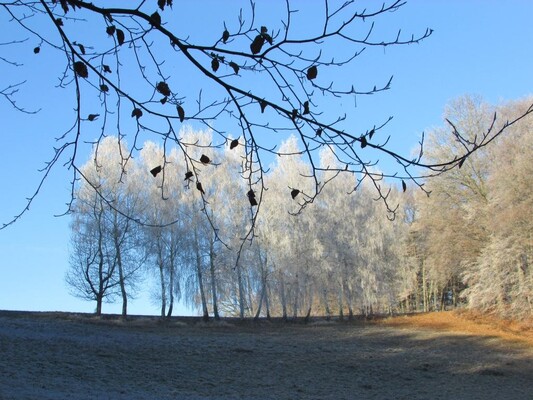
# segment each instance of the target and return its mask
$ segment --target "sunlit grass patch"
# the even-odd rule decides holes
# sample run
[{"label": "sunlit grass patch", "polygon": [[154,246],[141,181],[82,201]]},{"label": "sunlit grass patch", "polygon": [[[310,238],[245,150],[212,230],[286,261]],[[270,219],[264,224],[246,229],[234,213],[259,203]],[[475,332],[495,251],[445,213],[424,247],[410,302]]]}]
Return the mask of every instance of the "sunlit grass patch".
[{"label": "sunlit grass patch", "polygon": [[500,319],[491,315],[486,315],[469,311],[460,310],[453,311],[421,313],[395,317],[382,320],[378,323],[390,326],[427,328],[474,335],[496,337],[510,341],[517,341],[533,346],[533,319],[518,321]]}]

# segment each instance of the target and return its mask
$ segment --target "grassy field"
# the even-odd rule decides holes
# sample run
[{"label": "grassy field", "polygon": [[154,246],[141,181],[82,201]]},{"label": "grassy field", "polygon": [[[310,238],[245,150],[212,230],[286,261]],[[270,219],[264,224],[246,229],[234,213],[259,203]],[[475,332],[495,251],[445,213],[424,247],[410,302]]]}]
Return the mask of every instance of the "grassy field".
[{"label": "grassy field", "polygon": [[410,399],[530,399],[533,392],[533,348],[531,344],[531,329],[524,323],[520,325],[462,313],[431,313],[377,320],[344,322],[315,320],[308,324],[277,321],[243,322],[231,319],[206,323],[197,318],[174,318],[165,322],[153,317],[134,317],[124,320],[115,316],[96,317],[86,314],[0,312],[0,399],[170,399]]}]

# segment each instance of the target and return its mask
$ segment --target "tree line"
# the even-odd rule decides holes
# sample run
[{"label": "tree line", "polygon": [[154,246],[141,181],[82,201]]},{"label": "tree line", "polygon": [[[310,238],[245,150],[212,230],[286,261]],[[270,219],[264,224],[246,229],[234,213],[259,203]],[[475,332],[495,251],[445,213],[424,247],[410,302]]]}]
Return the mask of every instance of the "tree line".
[{"label": "tree line", "polygon": [[[306,318],[316,315],[350,318],[357,314],[435,310],[465,302],[471,307],[519,317],[531,315],[533,282],[530,264],[533,248],[531,177],[531,121],[523,120],[508,127],[513,134],[499,137],[495,143],[471,155],[458,168],[427,181],[423,190],[406,190],[379,179],[380,170],[370,171],[374,179],[343,170],[334,150],[323,149],[312,166],[303,158],[296,139],[290,136],[280,147],[263,183],[243,180],[247,154],[237,139],[216,144],[211,131],[181,130],[179,142],[192,157],[184,157],[183,149],[168,147],[166,143],[145,142],[135,159],[122,137],[108,137],[96,144],[90,159],[80,170],[84,179],[77,184],[73,204],[71,258],[66,280],[74,295],[96,302],[96,313],[100,315],[104,301],[122,301],[122,315],[127,315],[128,300],[141,286],[152,285],[162,316],[171,316],[177,300],[199,309],[204,319],[220,316]],[[467,142],[496,127],[490,125],[494,111],[511,121],[528,107],[525,101],[494,107],[467,96],[451,103],[446,110],[447,127],[433,129],[428,135],[426,157],[435,164],[459,152],[462,142],[449,133],[450,127]],[[394,214],[375,198],[375,183],[382,185],[379,192],[387,193],[389,204],[399,204]],[[318,177],[320,197],[313,197],[317,176],[313,171],[321,171]],[[253,237],[246,236],[254,223]]]},{"label": "tree line", "polygon": [[[442,307],[443,297],[448,296],[451,303],[465,302],[469,307],[486,312],[495,312],[503,316],[517,318],[531,317],[533,310],[533,273],[531,263],[533,259],[533,156],[533,122],[530,117],[509,125],[516,115],[528,107],[529,98],[496,106],[487,104],[477,97],[462,97],[450,103],[444,113],[447,125],[462,133],[465,140],[472,140],[490,129],[509,129],[509,135],[503,135],[466,160],[462,167],[427,181],[427,190],[431,192],[430,196],[415,195],[411,212],[413,218],[408,239],[410,256],[417,265],[417,291],[413,293],[411,300],[421,302],[423,311]],[[445,134],[445,127],[430,131],[426,155],[433,161],[441,160],[461,146],[460,142]],[[494,127],[496,114],[502,122]]]}]

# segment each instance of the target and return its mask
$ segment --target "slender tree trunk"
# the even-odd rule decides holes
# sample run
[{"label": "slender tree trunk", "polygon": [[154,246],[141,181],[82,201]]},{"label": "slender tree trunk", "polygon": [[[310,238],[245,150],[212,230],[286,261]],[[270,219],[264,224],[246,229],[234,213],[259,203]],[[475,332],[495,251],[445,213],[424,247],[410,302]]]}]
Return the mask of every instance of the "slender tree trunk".
[{"label": "slender tree trunk", "polygon": [[117,263],[119,274],[119,283],[121,292],[122,302],[122,314],[121,314],[124,319],[127,315],[128,299],[126,288],[124,272],[122,262],[121,254],[120,250],[118,250],[117,257]]},{"label": "slender tree trunk", "polygon": [[269,287],[268,282],[265,278],[265,298],[266,316],[267,320],[271,320],[270,308],[269,291]]},{"label": "slender tree trunk", "polygon": [[198,281],[202,307],[203,314],[203,318],[204,322],[209,320],[209,315],[207,305],[206,297],[204,287],[202,268],[201,264],[201,260],[199,254],[197,253],[196,263],[197,271],[197,277]]},{"label": "slender tree trunk", "polygon": [[314,293],[313,289],[310,284],[309,293],[309,302],[307,312],[304,320],[306,324],[307,323],[310,321],[313,303],[313,293]]},{"label": "slender tree trunk", "polygon": [[444,288],[441,292],[440,299],[441,304],[440,305],[440,309],[441,311],[445,311],[446,309],[445,305],[446,301],[446,292]]},{"label": "slender tree trunk", "polygon": [[261,267],[261,276],[262,286],[264,291],[263,295],[263,299],[265,303],[266,315],[267,320],[271,320],[270,311],[269,291],[268,278],[268,259],[266,255],[264,261],[261,257],[259,252],[259,259]]},{"label": "slender tree trunk", "polygon": [[293,318],[297,320],[298,312],[299,290],[299,280],[298,275],[296,275],[295,286],[294,284],[293,303]]},{"label": "slender tree trunk", "polygon": [[201,257],[200,250],[200,246],[197,228],[194,229],[194,233],[196,264],[196,270],[201,300],[203,319],[206,323],[209,319],[209,314],[207,306],[207,302],[205,293],[204,282],[202,267]]},{"label": "slender tree trunk", "polygon": [[127,314],[128,298],[126,288],[124,269],[122,261],[122,252],[118,228],[117,227],[117,220],[115,215],[113,235],[114,246],[115,250],[115,257],[118,269],[119,277],[119,284],[121,293],[122,303],[122,312],[121,314],[123,318],[126,318]]},{"label": "slender tree trunk", "polygon": [[215,261],[215,256],[213,242],[211,239],[210,244],[210,272],[211,288],[213,308],[213,312],[215,320],[220,320],[219,311],[218,313],[217,290],[216,278]]},{"label": "slender tree trunk", "polygon": [[245,305],[244,288],[241,268],[240,263],[237,263],[236,267],[237,275],[239,298],[239,313],[240,319],[244,319],[245,311]]},{"label": "slender tree trunk", "polygon": [[169,304],[168,310],[166,316],[167,319],[170,319],[172,315],[173,311],[173,297],[171,294],[171,298]]},{"label": "slender tree trunk", "polygon": [[258,304],[258,308],[254,318],[256,321],[259,317],[261,312],[263,301],[265,301],[268,315],[268,306],[267,293],[266,280],[267,282],[266,275],[266,260],[264,263],[259,250],[258,255],[258,259],[260,268],[261,278],[261,293]]},{"label": "slender tree trunk", "polygon": [[280,292],[280,296],[282,308],[282,319],[286,322],[288,318],[287,309],[287,305],[285,289],[284,278],[282,272],[280,271],[278,275],[279,277]]},{"label": "slender tree trunk", "polygon": [[331,317],[331,311],[329,305],[327,289],[325,288],[323,288],[322,293],[323,300],[326,314],[326,320],[329,321]]},{"label": "slender tree trunk", "polygon": [[197,265],[197,278],[199,282],[199,288],[201,299],[203,314],[203,318],[204,322],[209,320],[209,315],[207,306],[207,302],[205,292],[203,281],[203,274],[201,269],[201,265]]},{"label": "slender tree trunk", "polygon": [[252,296],[253,292],[252,287],[250,276],[250,274],[246,274],[246,280],[248,291],[247,289],[248,301],[249,315],[253,315],[254,313],[254,304]]},{"label": "slender tree trunk", "polygon": [[259,299],[258,306],[254,319],[254,320],[258,320],[259,319],[262,307],[263,300],[265,295],[265,289],[264,285],[262,285],[261,294]]},{"label": "slender tree trunk", "polygon": [[422,263],[422,285],[423,305],[423,311],[426,312],[428,311],[428,296],[427,289],[426,276],[426,272],[425,263]]},{"label": "slender tree trunk", "polygon": [[455,276],[453,277],[452,278],[452,297],[453,307],[456,308],[458,304],[457,297],[457,285]]},{"label": "slender tree trunk", "polygon": [[438,295],[438,287],[436,283],[437,282],[432,281],[431,286],[431,290],[432,304],[431,311],[436,311],[438,308],[437,300],[438,298],[437,293]]},{"label": "slender tree trunk", "polygon": [[348,310],[349,313],[348,318],[349,320],[353,320],[354,313],[353,312],[353,298],[352,287],[350,283],[344,283],[345,287]]},{"label": "slender tree trunk", "polygon": [[98,265],[99,278],[98,287],[98,292],[96,295],[96,300],[97,304],[96,309],[96,315],[99,316],[102,314],[102,307],[103,299],[105,294],[104,277],[104,265],[105,263],[103,249],[103,235],[101,223],[102,219],[103,210],[99,210],[98,227],[98,258],[99,256]]},{"label": "slender tree trunk", "polygon": [[164,272],[164,265],[163,260],[161,254],[158,254],[159,278],[160,276],[161,298],[161,312],[160,314],[163,319],[165,317],[166,307],[166,288]]},{"label": "slender tree trunk", "polygon": [[420,309],[420,297],[421,285],[422,283],[418,281],[418,273],[417,276],[417,284],[415,294],[415,303],[413,309],[414,312],[418,312]]},{"label": "slender tree trunk", "polygon": [[167,318],[171,318],[173,311],[174,300],[175,282],[175,256],[173,238],[171,238],[170,255],[169,253],[170,258],[169,267],[169,305],[168,310],[166,316]]},{"label": "slender tree trunk", "polygon": [[97,316],[100,316],[102,312],[102,305],[105,291],[103,277],[103,262],[101,259],[99,262],[99,268],[100,276],[98,288],[98,292],[96,294],[96,312],[95,312]]},{"label": "slender tree trunk", "polygon": [[341,282],[339,285],[338,293],[339,313],[339,318],[341,321],[344,320],[344,311],[343,313],[344,306],[344,302],[343,285]]}]

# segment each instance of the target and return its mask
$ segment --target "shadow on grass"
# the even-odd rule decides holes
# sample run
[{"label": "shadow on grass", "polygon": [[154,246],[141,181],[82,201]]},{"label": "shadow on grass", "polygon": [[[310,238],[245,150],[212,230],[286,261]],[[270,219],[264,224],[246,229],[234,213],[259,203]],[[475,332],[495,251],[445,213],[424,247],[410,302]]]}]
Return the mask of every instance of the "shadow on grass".
[{"label": "shadow on grass", "polygon": [[163,322],[155,317],[134,317],[124,320],[114,316],[95,317],[87,314],[0,312],[0,349],[4,361],[0,364],[0,398],[21,399],[32,398],[49,399],[231,399],[242,398],[265,399],[451,399],[530,399],[533,392],[533,370],[531,349],[507,343],[495,338],[452,334],[437,330],[388,327],[359,320],[348,323],[314,320],[307,324],[283,322],[279,320],[253,322],[230,319],[206,323],[199,318],[172,318]]}]

